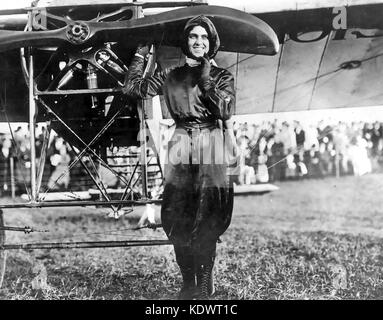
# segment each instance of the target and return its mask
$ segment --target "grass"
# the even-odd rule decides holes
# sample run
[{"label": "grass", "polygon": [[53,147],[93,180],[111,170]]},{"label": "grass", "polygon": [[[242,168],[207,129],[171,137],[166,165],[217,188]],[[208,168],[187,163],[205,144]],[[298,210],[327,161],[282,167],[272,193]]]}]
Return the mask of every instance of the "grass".
[{"label": "grass", "polygon": [[[281,190],[261,196],[236,197],[232,223],[219,245],[215,269],[216,286],[217,292],[213,299],[383,299],[383,279],[381,272],[383,264],[383,216],[380,211],[383,206],[383,174],[376,174],[360,177],[329,178],[320,180],[308,180],[279,183]],[[174,299],[182,283],[171,246],[128,248],[9,251],[4,284],[0,292],[1,299]],[[116,221],[106,217],[106,209],[82,208],[58,208],[53,209],[5,210],[6,224],[20,226],[29,225],[42,229],[49,229],[49,233],[25,235],[21,233],[7,232],[7,243],[18,243],[40,241],[122,240],[128,238],[165,238],[162,230],[122,231],[117,232],[112,230],[133,228],[143,208],[138,208],[136,213]]]}]

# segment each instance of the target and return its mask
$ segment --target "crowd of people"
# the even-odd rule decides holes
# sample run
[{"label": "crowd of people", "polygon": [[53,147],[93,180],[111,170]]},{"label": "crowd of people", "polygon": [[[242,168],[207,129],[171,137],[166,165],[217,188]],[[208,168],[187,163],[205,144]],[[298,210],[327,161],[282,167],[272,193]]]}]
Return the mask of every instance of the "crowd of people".
[{"label": "crowd of people", "polygon": [[383,124],[379,122],[371,123],[359,122],[330,124],[320,121],[316,124],[303,124],[298,121],[288,122],[280,122],[276,120],[272,122],[264,122],[260,124],[234,123],[234,131],[240,151],[241,172],[238,179],[239,184],[263,183],[289,179],[310,178],[308,177],[321,178],[327,176],[339,176],[351,174],[358,176],[378,170],[383,163]]},{"label": "crowd of people", "polygon": [[[303,124],[298,121],[288,122],[275,121],[271,122],[263,122],[255,124],[234,122],[234,132],[238,145],[240,164],[240,172],[236,184],[249,184],[282,181],[288,179],[313,178],[322,178],[328,176],[354,175],[358,176],[375,171],[380,171],[383,166],[383,123],[378,122],[372,123],[361,122],[328,124],[320,120],[316,125],[310,124]],[[25,190],[24,184],[28,184],[30,180],[29,171],[30,163],[29,131],[19,127],[14,132],[14,144],[10,134],[0,134],[0,165],[1,193],[10,193],[10,158],[13,157],[13,163],[16,186],[17,190]],[[85,179],[86,173],[78,164],[69,174],[65,174],[74,155],[67,143],[54,133],[51,137],[47,154],[43,181],[48,190],[66,190],[72,181],[79,187],[78,180]],[[36,147],[37,161],[39,161],[45,130],[43,126],[37,134]],[[16,153],[14,145],[18,146]]]},{"label": "crowd of people", "polygon": [[[44,170],[42,176],[41,192],[60,191],[86,191],[95,187],[95,183],[79,160],[73,165],[71,165],[79,150],[74,151],[66,141],[52,130],[46,152]],[[30,152],[30,144],[29,129],[19,126],[12,134],[6,133],[0,133],[0,196],[3,194],[11,194],[11,187],[12,181],[11,166],[13,171],[13,178],[14,188],[17,194],[26,193],[26,188],[30,183],[30,169],[31,165]],[[128,181],[131,172],[134,172],[134,177],[140,177],[140,166],[135,170],[136,162],[140,154],[139,148],[132,146],[130,147],[114,147],[113,150],[107,150],[107,163],[115,171],[126,176]],[[108,169],[103,166],[98,166],[96,162],[97,173],[92,169],[94,175],[98,175],[101,179],[106,187],[115,188],[123,188],[124,184]],[[149,184],[152,183],[155,187],[158,186],[158,179],[159,175],[153,154],[149,152],[149,166],[147,170]],[[46,128],[43,126],[38,128],[36,135],[36,164],[39,165],[40,161]],[[89,158],[85,156],[81,160],[88,168],[93,168]],[[137,182],[132,190],[140,190],[141,184]]]},{"label": "crowd of people", "polygon": [[[11,192],[11,184],[14,183],[14,186],[17,193],[22,193],[26,192],[26,187],[30,182],[30,170],[31,166],[29,129],[19,126],[12,134],[4,133],[0,135],[0,173],[0,194],[6,194]],[[47,190],[67,190],[70,180],[70,174],[62,174],[69,169],[69,164],[73,156],[68,145],[62,138],[55,134],[50,137],[49,145],[47,152],[43,175],[43,187]],[[40,160],[44,137],[46,128],[41,126],[38,131],[36,137],[36,163],[39,164]],[[12,177],[11,171],[13,171],[13,182]]]}]

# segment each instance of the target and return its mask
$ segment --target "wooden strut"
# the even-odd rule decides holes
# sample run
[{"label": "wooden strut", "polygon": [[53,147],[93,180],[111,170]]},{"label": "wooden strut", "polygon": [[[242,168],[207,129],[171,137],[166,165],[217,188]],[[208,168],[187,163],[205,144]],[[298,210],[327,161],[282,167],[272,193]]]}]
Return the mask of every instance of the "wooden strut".
[{"label": "wooden strut", "polygon": [[102,201],[96,201],[84,200],[76,201],[78,200],[56,201],[32,202],[21,203],[7,204],[0,204],[0,209],[11,209],[34,208],[41,208],[62,207],[85,206],[99,206],[122,205],[134,205],[157,204],[161,204],[162,200],[160,199],[147,199],[145,200],[123,200],[125,201],[117,200],[112,200],[108,202]]},{"label": "wooden strut", "polygon": [[[29,226],[22,227],[8,226],[4,226],[1,222],[0,224],[0,231],[10,231],[23,232],[27,234],[34,232],[45,233],[50,231],[48,230],[41,230],[33,228]],[[155,230],[155,229],[163,227],[161,223],[149,223],[146,225],[137,227],[129,229],[123,229],[126,230],[135,230],[135,231],[147,228]]]},{"label": "wooden strut", "polygon": [[49,145],[49,141],[51,130],[51,121],[47,121],[47,125],[45,133],[43,137],[43,144],[41,149],[40,158],[37,174],[37,188],[36,186],[37,191],[37,195],[39,194],[41,186],[44,173],[45,164],[46,156],[48,152]]},{"label": "wooden strut", "polygon": [[151,246],[160,245],[169,245],[172,243],[168,240],[127,240],[125,241],[102,241],[80,242],[69,242],[47,243],[36,243],[14,244],[8,244],[0,245],[0,250],[17,250],[21,249],[25,250],[42,249],[67,249],[90,248],[100,248],[123,247]]},{"label": "wooden strut", "polygon": [[[37,199],[36,162],[36,147],[35,142],[36,138],[35,136],[36,132],[35,129],[37,112],[35,96],[34,68],[34,61],[33,48],[29,46],[29,109],[29,119],[30,147],[31,169],[30,173],[31,189],[31,201],[36,203]],[[28,26],[28,30],[32,32],[32,23],[33,17],[31,11],[29,14]]]},{"label": "wooden strut", "polygon": [[[87,248],[100,248],[123,247],[145,246],[164,245],[172,244],[169,240],[136,240],[114,241],[93,241],[71,242],[41,243],[9,244],[4,244],[5,240],[5,236],[4,231],[12,231],[23,232],[27,234],[34,232],[49,232],[49,230],[40,230],[29,227],[22,227],[4,226],[2,222],[0,225],[0,232],[4,237],[0,243],[0,253],[5,255],[5,250],[15,250],[22,249],[26,250],[43,249],[64,249]],[[147,228],[155,230],[162,227],[162,224],[150,223],[144,226],[132,228],[131,230],[138,230]],[[1,213],[0,209],[0,218],[2,218]]]},{"label": "wooden strut", "polygon": [[[6,266],[7,252],[3,250],[1,250],[1,246],[5,244],[6,238],[5,230],[1,230],[0,228],[0,287],[1,289],[4,278],[5,270]],[[3,212],[4,211],[0,210],[0,226],[4,226]]]},{"label": "wooden strut", "polygon": [[32,232],[50,232],[47,230],[38,230],[28,226],[22,227],[5,226],[1,226],[0,224],[0,230],[9,231],[23,232],[26,234],[28,234]]}]

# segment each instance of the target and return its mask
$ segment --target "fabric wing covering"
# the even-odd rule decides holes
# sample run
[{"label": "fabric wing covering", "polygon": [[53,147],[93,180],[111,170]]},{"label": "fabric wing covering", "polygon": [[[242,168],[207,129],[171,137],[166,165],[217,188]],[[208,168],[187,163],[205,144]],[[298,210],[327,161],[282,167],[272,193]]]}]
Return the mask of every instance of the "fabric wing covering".
[{"label": "fabric wing covering", "polygon": [[373,106],[383,104],[382,80],[383,76],[383,39],[379,30],[364,30],[363,34],[374,37],[356,39],[356,36],[352,34],[353,30],[348,30],[350,37],[343,40],[332,40],[333,34],[321,40],[308,43],[302,43],[291,40],[286,41],[278,54],[272,57],[230,53],[221,53],[216,57],[217,64],[228,69],[237,77],[237,109],[236,114],[244,114],[308,110],[351,107]]}]

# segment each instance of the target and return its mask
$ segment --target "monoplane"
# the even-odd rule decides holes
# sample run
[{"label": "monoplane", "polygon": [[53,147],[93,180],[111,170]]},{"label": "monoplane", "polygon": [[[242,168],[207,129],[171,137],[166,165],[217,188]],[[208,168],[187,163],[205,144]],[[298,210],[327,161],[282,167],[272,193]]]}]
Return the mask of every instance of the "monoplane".
[{"label": "monoplane", "polygon": [[[370,0],[338,1],[335,8],[331,3],[288,1],[269,3],[239,1],[221,6],[219,1],[104,1],[36,1],[27,7],[0,11],[0,89],[1,105],[0,120],[4,122],[29,122],[31,168],[27,202],[0,204],[0,210],[6,209],[75,206],[109,206],[116,214],[126,206],[158,203],[161,199],[154,199],[148,191],[147,168],[147,136],[151,136],[153,141],[158,141],[160,119],[169,118],[161,99],[155,102],[150,100],[136,101],[122,93],[126,74],[137,45],[144,43],[152,44],[145,71],[149,76],[158,61],[163,68],[184,64],[180,48],[183,26],[190,17],[202,14],[212,19],[221,38],[221,47],[216,59],[217,64],[230,70],[236,77],[237,101],[236,114],[367,106],[382,104],[383,96],[380,90],[380,75],[383,49],[381,33],[383,4]],[[42,179],[51,129],[55,131],[69,143],[76,154],[70,168],[79,162],[83,165],[97,188],[102,200],[71,199],[67,201],[45,200],[49,190],[42,190]],[[15,245],[5,243],[5,230],[30,232],[34,229],[3,225],[2,210],[0,216],[0,285],[4,272],[6,251],[12,249],[130,246],[168,244],[168,241],[123,241],[88,243],[46,243]],[[108,149],[133,145],[140,147],[141,155],[134,169],[141,168],[140,178],[142,190],[138,199],[133,188],[136,175],[126,176],[119,174],[108,162]],[[125,188],[118,200],[113,200],[97,169],[99,165],[111,171]],[[44,122],[47,128],[38,162],[36,155],[36,123]],[[154,142],[153,149],[161,147]]]}]

